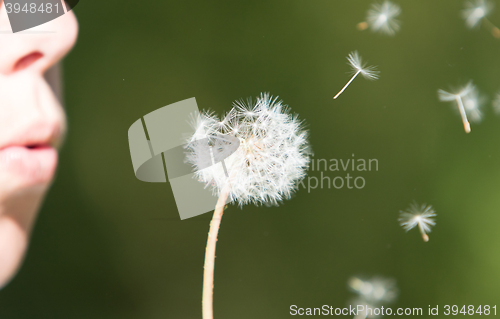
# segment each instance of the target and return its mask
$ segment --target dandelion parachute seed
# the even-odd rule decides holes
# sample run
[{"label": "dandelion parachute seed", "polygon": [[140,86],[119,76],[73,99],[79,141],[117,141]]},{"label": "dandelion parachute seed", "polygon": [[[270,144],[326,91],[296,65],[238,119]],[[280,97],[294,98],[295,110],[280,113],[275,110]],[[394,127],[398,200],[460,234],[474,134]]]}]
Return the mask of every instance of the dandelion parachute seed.
[{"label": "dandelion parachute seed", "polygon": [[369,66],[367,67],[365,63],[363,63],[357,51],[353,51],[347,56],[348,64],[351,66],[353,75],[351,79],[347,83],[332,99],[336,99],[350,84],[354,80],[359,73],[366,79],[371,80],[375,80],[379,78],[379,71],[377,71],[375,66]]},{"label": "dandelion parachute seed", "polygon": [[396,18],[402,12],[400,6],[389,1],[384,1],[382,4],[374,3],[368,11],[366,21],[358,24],[358,29],[363,30],[369,27],[372,31],[386,34],[392,36],[400,29],[400,22]]},{"label": "dandelion parachute seed", "polygon": [[370,279],[365,279],[356,276],[349,278],[348,282],[348,286],[352,291],[358,295],[360,299],[367,303],[379,305],[381,304],[385,304],[394,302],[397,298],[399,293],[396,282],[395,278],[388,278],[376,276]]},{"label": "dandelion parachute seed", "polygon": [[427,233],[431,232],[431,227],[436,224],[433,218],[437,215],[431,205],[423,204],[419,205],[415,202],[409,205],[411,206],[405,211],[400,211],[400,216],[398,220],[400,224],[407,232],[417,226],[421,233],[423,239],[426,243],[429,239]]},{"label": "dandelion parachute seed", "polygon": [[481,122],[483,117],[482,108],[485,100],[484,96],[480,95],[478,90],[474,87],[463,99],[464,108],[466,113],[468,117],[471,121],[477,123]]},{"label": "dandelion parachute seed", "polygon": [[[354,298],[350,300],[350,306],[359,309],[353,319],[359,319],[374,318],[379,317],[372,312],[367,310],[371,308],[379,308],[393,302],[397,299],[399,292],[395,279],[376,276],[370,279],[364,279],[360,277],[351,277],[348,281],[348,286],[352,292],[358,295]],[[357,307],[362,306],[362,309]]]},{"label": "dandelion parachute seed", "polygon": [[467,115],[469,115],[473,121],[478,122],[482,119],[482,114],[480,109],[482,102],[482,97],[480,97],[476,87],[473,84],[471,80],[463,87],[456,91],[458,93],[452,93],[445,91],[441,89],[438,90],[438,97],[440,101],[455,101],[457,104],[459,112],[461,116],[464,127],[465,132],[469,133],[471,130]]},{"label": "dandelion parachute seed", "polygon": [[493,24],[486,16],[490,13],[494,6],[493,3],[487,0],[476,0],[474,1],[467,1],[465,4],[465,9],[462,11],[462,15],[465,20],[467,27],[471,29],[478,27],[482,21],[487,26],[492,34],[496,38],[500,38],[500,29]]}]

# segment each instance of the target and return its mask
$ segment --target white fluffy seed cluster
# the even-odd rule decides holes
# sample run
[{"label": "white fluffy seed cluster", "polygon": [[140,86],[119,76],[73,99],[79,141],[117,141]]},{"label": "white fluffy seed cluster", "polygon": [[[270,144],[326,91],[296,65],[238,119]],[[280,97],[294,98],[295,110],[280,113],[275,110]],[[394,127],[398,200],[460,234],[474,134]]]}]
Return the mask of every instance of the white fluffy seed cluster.
[{"label": "white fluffy seed cluster", "polygon": [[397,286],[395,278],[389,278],[377,276],[370,279],[364,279],[361,277],[355,276],[348,279],[348,286],[352,292],[356,293],[357,297],[352,302],[353,306],[360,305],[370,305],[371,307],[375,307],[388,304],[394,302],[397,298],[399,294],[399,290]]},{"label": "white fluffy seed cluster", "polygon": [[[223,117],[219,118],[212,113],[205,112],[198,117],[195,122],[195,133],[189,140],[186,148],[187,152],[187,162],[194,166],[196,170],[195,177],[213,189],[214,194],[218,195],[228,186],[230,201],[235,201],[241,206],[249,203],[271,205],[276,205],[285,199],[289,199],[301,180],[305,177],[311,153],[308,141],[308,133],[303,127],[303,122],[298,119],[297,115],[290,114],[288,107],[268,94],[261,94],[255,102],[251,100],[234,102],[232,109]],[[206,167],[205,154],[201,154],[195,141],[205,138],[212,139],[224,138],[224,136],[232,136],[238,138],[240,145],[237,150],[221,163]],[[226,173],[222,164],[226,166]]]},{"label": "white fluffy seed cluster", "polygon": [[480,123],[483,117],[482,107],[486,99],[482,94],[480,94],[476,86],[470,80],[466,85],[458,89],[455,89],[450,92],[440,89],[438,91],[438,100],[447,102],[451,101],[457,106],[462,118],[467,133],[470,132],[469,118],[473,122]]},{"label": "white fluffy seed cluster", "polygon": [[472,29],[479,26],[480,22],[490,13],[494,6],[490,1],[484,0],[475,0],[473,1],[467,1],[465,4],[465,8],[462,12],[462,15],[465,20],[467,27]]},{"label": "white fluffy seed cluster", "polygon": [[427,233],[431,232],[431,228],[437,224],[434,219],[437,215],[435,211],[431,205],[422,204],[418,204],[414,201],[406,211],[400,211],[400,216],[399,220],[400,224],[407,232],[412,229],[418,226],[419,229],[423,238],[426,243],[429,239]]},{"label": "white fluffy seed cluster", "polygon": [[400,29],[400,22],[395,18],[401,14],[401,7],[396,4],[389,1],[384,1],[382,4],[374,3],[371,8],[367,13],[366,21],[368,25],[373,31],[378,32],[392,36]]},{"label": "white fluffy seed cluster", "polygon": [[376,66],[367,66],[362,60],[362,59],[357,51],[350,52],[347,58],[348,61],[348,65],[350,65],[352,69],[352,74],[355,74],[359,72],[365,78],[369,80],[378,80],[380,71],[377,71]]}]

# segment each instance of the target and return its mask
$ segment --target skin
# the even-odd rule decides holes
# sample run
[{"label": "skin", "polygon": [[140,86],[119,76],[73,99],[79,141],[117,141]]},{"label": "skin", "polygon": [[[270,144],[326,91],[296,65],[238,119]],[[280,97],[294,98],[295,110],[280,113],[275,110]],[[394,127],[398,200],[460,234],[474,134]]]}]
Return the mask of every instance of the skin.
[{"label": "skin", "polygon": [[28,246],[31,231],[44,197],[54,178],[57,162],[57,151],[64,136],[66,125],[65,114],[53,91],[44,78],[46,71],[55,65],[68,53],[75,43],[78,31],[78,26],[74,14],[70,12],[44,24],[19,33],[12,33],[3,0],[0,0],[0,288],[6,285],[16,273],[22,261]]}]

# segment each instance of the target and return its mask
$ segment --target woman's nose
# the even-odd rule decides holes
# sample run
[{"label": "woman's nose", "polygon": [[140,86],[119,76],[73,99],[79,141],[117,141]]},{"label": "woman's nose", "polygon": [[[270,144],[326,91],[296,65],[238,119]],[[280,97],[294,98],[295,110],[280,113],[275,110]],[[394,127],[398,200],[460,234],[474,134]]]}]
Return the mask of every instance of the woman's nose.
[{"label": "woman's nose", "polygon": [[46,23],[18,33],[6,32],[6,29],[11,30],[6,10],[3,7],[0,11],[0,44],[0,75],[9,75],[23,71],[44,73],[48,69],[59,61],[71,48],[76,40],[78,29],[76,19],[72,11]]}]

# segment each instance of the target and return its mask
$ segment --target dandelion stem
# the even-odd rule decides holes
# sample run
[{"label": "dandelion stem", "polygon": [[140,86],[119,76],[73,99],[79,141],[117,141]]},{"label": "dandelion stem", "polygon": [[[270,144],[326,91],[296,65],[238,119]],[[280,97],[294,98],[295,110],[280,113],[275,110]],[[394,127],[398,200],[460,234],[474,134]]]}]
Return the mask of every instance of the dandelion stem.
[{"label": "dandelion stem", "polygon": [[463,123],[465,132],[468,133],[471,131],[469,122],[468,121],[465,111],[464,105],[463,105],[461,97],[457,95],[455,98],[457,102],[460,113]]},{"label": "dandelion stem", "polygon": [[490,30],[491,33],[495,38],[500,39],[500,29],[492,23],[489,19],[485,18],[483,18],[484,23],[485,23]]},{"label": "dandelion stem", "polygon": [[204,275],[202,301],[202,319],[213,319],[213,291],[215,256],[217,237],[223,212],[227,198],[228,198],[230,188],[228,184],[221,193],[217,202],[211,222],[207,242],[204,266]]},{"label": "dandelion stem", "polygon": [[333,99],[336,99],[348,86],[355,78],[355,77],[362,71],[360,70],[356,72],[353,76],[347,83],[337,94],[337,95],[334,96]]}]

